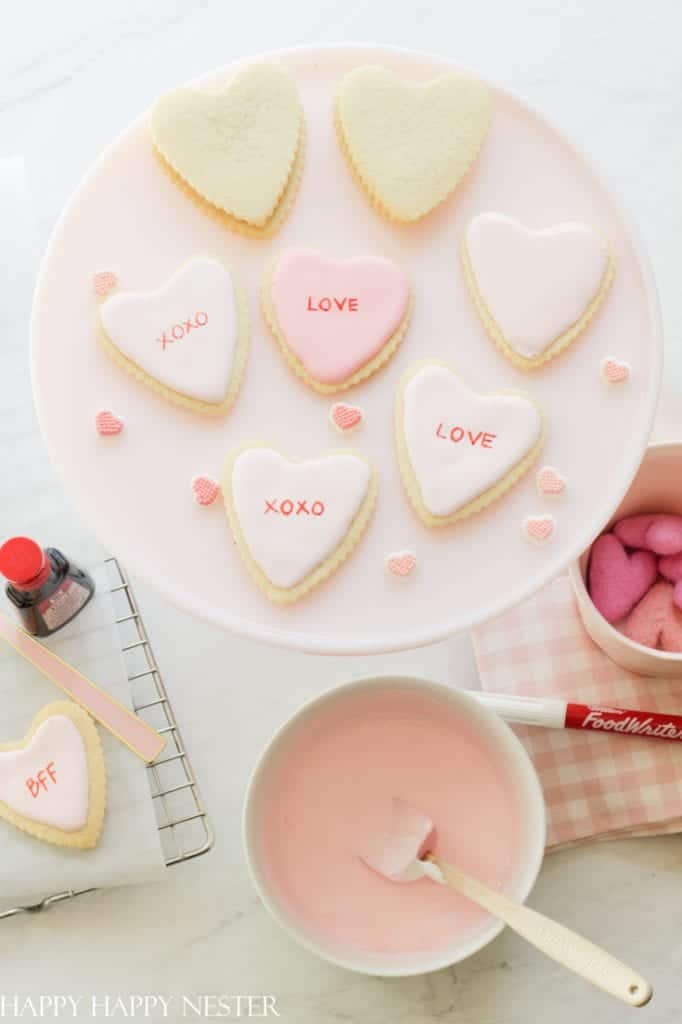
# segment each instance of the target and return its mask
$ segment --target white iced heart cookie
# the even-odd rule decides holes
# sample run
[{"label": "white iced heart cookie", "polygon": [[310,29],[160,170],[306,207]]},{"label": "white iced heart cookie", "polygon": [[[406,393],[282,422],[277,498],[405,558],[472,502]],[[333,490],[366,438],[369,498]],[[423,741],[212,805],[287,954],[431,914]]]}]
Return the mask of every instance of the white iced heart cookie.
[{"label": "white iced heart cookie", "polygon": [[402,476],[410,501],[426,526],[446,525],[479,511],[506,492],[530,467],[540,453],[544,439],[545,427],[543,414],[533,400],[520,393],[480,394],[469,389],[454,371],[441,363],[427,362],[411,367],[400,382],[396,404],[396,424],[398,453]]},{"label": "white iced heart cookie", "polygon": [[236,399],[244,372],[248,345],[248,326],[245,296],[230,270],[219,261],[201,256],[190,261],[157,290],[150,292],[122,292],[109,295],[99,307],[100,336],[106,350],[125,369],[166,398],[200,412],[226,413]]},{"label": "white iced heart cookie", "polygon": [[365,459],[354,453],[333,453],[302,461],[291,461],[273,448],[257,445],[241,448],[228,459],[223,485],[223,491],[228,519],[241,555],[255,581],[270,599],[279,603],[288,603],[298,599],[336,570],[352,551],[366,528],[374,507],[377,487],[375,473]]},{"label": "white iced heart cookie", "polygon": [[476,158],[488,131],[491,114],[491,101],[488,87],[468,75],[448,73],[428,82],[406,82],[384,68],[368,66],[354,69],[341,81],[336,98],[336,124],[340,142],[355,174],[381,212],[390,219],[402,222],[413,222],[427,214],[453,191]]},{"label": "white iced heart cookie", "polygon": [[487,332],[506,356],[521,369],[533,369],[552,359],[578,338],[594,316],[606,296],[615,272],[614,262],[605,240],[585,224],[570,222],[539,230],[531,230],[512,218],[493,212],[479,215],[470,222],[461,248],[466,281]]},{"label": "white iced heart cookie", "polygon": [[0,818],[39,839],[56,845],[80,848],[90,848],[96,846],[101,830],[105,806],[105,771],[102,750],[96,727],[89,715],[77,705],[67,701],[59,701],[45,707],[34,720],[26,737],[20,743],[0,745]]},{"label": "white iced heart cookie", "polygon": [[302,109],[294,82],[287,73],[275,65],[255,64],[242,70],[220,91],[214,92],[188,87],[175,89],[159,98],[152,107],[150,121],[154,146],[167,165],[194,194],[227,217],[229,226],[250,234],[270,234],[286,215],[297,189],[302,168],[304,125]]}]

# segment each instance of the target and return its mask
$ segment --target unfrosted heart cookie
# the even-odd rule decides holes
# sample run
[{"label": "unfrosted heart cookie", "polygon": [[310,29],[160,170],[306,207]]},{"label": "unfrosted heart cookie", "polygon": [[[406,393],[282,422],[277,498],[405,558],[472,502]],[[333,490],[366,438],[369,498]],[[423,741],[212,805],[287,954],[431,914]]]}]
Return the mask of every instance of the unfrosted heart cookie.
[{"label": "unfrosted heart cookie", "polygon": [[102,748],[96,726],[88,714],[76,704],[68,701],[58,701],[44,707],[34,720],[25,738],[19,742],[0,745],[0,818],[40,840],[60,846],[84,849],[96,846],[101,832],[105,808],[106,780]]},{"label": "unfrosted heart cookie", "polygon": [[480,394],[471,390],[450,367],[436,362],[424,362],[409,368],[399,386],[396,403],[396,434],[401,473],[410,501],[426,526],[446,525],[479,511],[506,492],[530,467],[540,453],[544,441],[545,425],[543,413],[533,400],[520,393]]},{"label": "unfrosted heart cookie", "polygon": [[371,517],[377,492],[376,474],[365,459],[354,453],[333,453],[301,461],[292,461],[273,448],[262,445],[242,447],[229,457],[222,486],[228,519],[239,550],[253,579],[270,599],[278,603],[290,603],[303,596],[338,568],[356,546]]},{"label": "unfrosted heart cookie", "polygon": [[221,414],[227,412],[237,397],[244,371],[248,347],[248,316],[244,293],[231,272],[222,262],[206,257],[198,257],[187,263],[155,292],[118,292],[105,298],[98,310],[99,334],[106,351],[127,371],[167,399],[200,412]]},{"label": "unfrosted heart cookie", "polygon": [[415,222],[440,204],[457,186],[476,158],[488,132],[491,114],[491,100],[488,87],[468,75],[448,73],[428,82],[407,82],[382,67],[357,67],[343,78],[336,95],[335,116],[339,140],[355,175],[376,207],[389,219],[401,222]]},{"label": "unfrosted heart cookie", "polygon": [[405,334],[411,311],[411,291],[408,278],[399,267],[387,259],[367,256],[343,261],[332,260],[309,248],[295,247],[285,251],[277,260],[266,277],[261,294],[265,317],[289,364],[305,383],[320,393],[331,394],[348,388],[374,373],[393,355]]},{"label": "unfrosted heart cookie", "polygon": [[190,87],[179,88],[160,97],[152,107],[150,121],[153,144],[165,164],[190,193],[221,213],[230,227],[245,234],[267,237],[279,227],[287,214],[297,191],[302,171],[305,129],[302,109],[295,84],[284,70],[274,65],[258,64],[243,69],[221,91],[211,92]]},{"label": "unfrosted heart cookie", "polygon": [[585,329],[603,302],[615,272],[614,262],[607,243],[587,225],[580,223],[564,223],[541,230],[532,230],[512,218],[493,212],[479,215],[470,222],[462,246],[462,257],[466,281],[485,329],[503,353],[518,367],[529,370],[539,367],[567,348]]}]

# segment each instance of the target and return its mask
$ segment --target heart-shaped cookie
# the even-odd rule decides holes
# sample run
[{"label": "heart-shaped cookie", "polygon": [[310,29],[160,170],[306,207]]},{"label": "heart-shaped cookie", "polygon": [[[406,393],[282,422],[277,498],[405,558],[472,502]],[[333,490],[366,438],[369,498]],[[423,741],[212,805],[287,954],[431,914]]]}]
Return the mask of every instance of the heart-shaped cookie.
[{"label": "heart-shaped cookie", "polygon": [[321,393],[330,394],[347,388],[366,378],[382,366],[396,350],[406,331],[411,309],[411,296],[409,280],[402,270],[389,260],[376,257],[360,257],[344,261],[332,260],[309,248],[295,247],[285,251],[276,262],[266,280],[262,294],[265,316],[288,362],[305,383]]},{"label": "heart-shaped cookie", "polygon": [[456,187],[476,158],[488,131],[491,113],[491,101],[488,88],[476,79],[462,74],[448,73],[428,82],[406,82],[385,68],[358,67],[345,76],[339,87],[335,106],[337,130],[342,147],[356,176],[380,211],[390,219],[402,222],[416,221],[440,204]]},{"label": "heart-shaped cookie", "polygon": [[507,491],[529,468],[540,452],[545,434],[544,416],[534,401],[521,393],[480,394],[469,389],[452,369],[442,363],[424,362],[410,368],[400,382],[396,404],[396,424],[398,453],[402,476],[409,498],[423,522],[429,526],[446,525],[480,510]]},{"label": "heart-shaped cookie", "polygon": [[161,157],[195,194],[239,223],[257,230],[266,230],[284,200],[295,169],[303,132],[303,115],[295,84],[284,70],[274,65],[256,64],[241,71],[219,92],[211,92],[190,87],[179,88],[160,97],[153,106],[150,119],[153,142]]},{"label": "heart-shaped cookie", "polygon": [[248,329],[245,296],[230,271],[219,261],[201,256],[190,261],[157,290],[150,292],[119,292],[105,299],[99,307],[100,336],[106,350],[125,369],[166,398],[200,412],[226,413],[236,398],[244,371],[248,344]]},{"label": "heart-shaped cookie", "polygon": [[301,597],[333,572],[350,554],[367,525],[374,506],[377,486],[375,473],[365,459],[354,453],[333,453],[302,461],[291,461],[274,449],[263,445],[241,448],[229,458],[222,487],[229,521],[241,555],[256,582],[272,601],[288,603]]},{"label": "heart-shaped cookie", "polygon": [[18,743],[0,745],[0,818],[40,840],[61,846],[86,849],[97,845],[104,817],[106,782],[103,754],[98,732],[90,716],[76,704],[66,701],[58,701],[44,707],[34,720],[25,738]]},{"label": "heart-shaped cookie", "polygon": [[532,230],[515,220],[497,213],[485,213],[474,218],[469,225],[462,246],[463,265],[467,283],[485,328],[502,352],[516,365],[524,369],[534,369],[555,357],[580,335],[600,307],[614,276],[614,263],[605,240],[585,224],[570,222],[539,230]]}]

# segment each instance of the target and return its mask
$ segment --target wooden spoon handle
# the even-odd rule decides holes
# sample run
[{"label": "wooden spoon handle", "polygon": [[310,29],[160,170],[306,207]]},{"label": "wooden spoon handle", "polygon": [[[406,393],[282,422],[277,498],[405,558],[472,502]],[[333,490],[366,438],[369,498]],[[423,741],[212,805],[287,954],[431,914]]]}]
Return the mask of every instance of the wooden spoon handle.
[{"label": "wooden spoon handle", "polygon": [[634,1007],[644,1006],[651,998],[654,992],[649,983],[633,970],[596,945],[562,925],[492,889],[455,867],[427,854],[427,859],[438,866],[446,883],[502,920],[512,929],[545,954],[611,995]]}]

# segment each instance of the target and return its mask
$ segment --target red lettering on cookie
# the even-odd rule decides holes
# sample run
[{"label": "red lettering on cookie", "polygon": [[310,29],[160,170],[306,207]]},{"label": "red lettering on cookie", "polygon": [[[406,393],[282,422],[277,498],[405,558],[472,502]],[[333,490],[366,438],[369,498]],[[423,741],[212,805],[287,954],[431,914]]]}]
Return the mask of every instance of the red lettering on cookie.
[{"label": "red lettering on cookie", "polygon": [[162,344],[162,350],[165,350],[166,346],[170,341],[167,336],[166,332],[164,331],[161,338],[156,339]]},{"label": "red lettering on cookie", "polygon": [[348,308],[350,312],[354,312],[358,311],[358,299],[354,297],[349,298],[348,304]]},{"label": "red lettering on cookie", "polygon": [[451,429],[449,434],[450,440],[455,443],[459,443],[463,438],[465,433],[463,427],[457,426]]},{"label": "red lettering on cookie", "polygon": [[205,311],[200,311],[195,314],[195,322],[196,326],[200,327],[206,325],[208,322],[208,315]]},{"label": "red lettering on cookie", "polygon": [[480,431],[474,436],[471,431],[467,431],[467,434],[472,446],[475,446],[476,444],[483,435],[483,431]]},{"label": "red lettering on cookie", "polygon": [[52,782],[56,784],[57,780],[55,763],[51,761],[46,766],[46,771],[50,778]]},{"label": "red lettering on cookie", "polygon": [[316,299],[311,296],[307,296],[306,311],[317,312],[329,312],[333,310],[341,312],[346,311],[353,312],[357,312],[359,308],[359,301],[357,297],[330,297],[326,296]]},{"label": "red lettering on cookie", "polygon": [[492,448],[497,435],[485,432],[483,436],[482,447],[487,448]]},{"label": "red lettering on cookie", "polygon": [[439,424],[436,431],[436,436],[441,438],[443,439],[447,439],[447,435],[443,433],[442,432],[443,425],[444,424],[440,423]]},{"label": "red lettering on cookie", "polygon": [[304,501],[298,501],[296,511],[296,515],[303,514],[309,515],[310,513],[307,506],[307,501],[303,500]]},{"label": "red lettering on cookie", "polygon": [[34,778],[30,777],[25,780],[25,783],[32,797],[35,798],[37,797],[40,791],[40,786]]},{"label": "red lettering on cookie", "polygon": [[310,505],[308,499],[299,499],[293,500],[288,498],[283,500],[275,499],[269,500],[265,498],[264,514],[273,513],[283,515],[288,517],[294,514],[298,516],[302,515],[307,516],[321,516],[325,510],[324,502],[316,500]]},{"label": "red lettering on cookie", "polygon": [[289,516],[293,512],[294,506],[293,501],[286,499],[280,503],[280,511],[282,515]]},{"label": "red lettering on cookie", "polygon": [[492,448],[497,435],[492,433],[480,430],[475,433],[458,425],[452,427],[448,430],[444,426],[443,422],[439,422],[434,435],[444,440],[448,440],[453,443],[458,444],[463,442],[467,443],[472,447]]},{"label": "red lettering on cookie", "polygon": [[324,513],[325,507],[322,501],[315,501],[312,506],[311,511],[314,516],[320,516]]},{"label": "red lettering on cookie", "polygon": [[180,340],[184,335],[184,329],[181,324],[175,324],[171,330],[171,333],[173,340]]},{"label": "red lettering on cookie", "polygon": [[277,499],[273,499],[272,501],[265,499],[265,505],[264,514],[267,514],[271,512],[278,513],[277,503]]},{"label": "red lettering on cookie", "polygon": [[44,768],[39,770],[34,777],[30,777],[25,780],[25,784],[34,799],[38,797],[42,791],[46,792],[48,789],[48,782],[52,782],[53,786],[57,784],[57,775],[55,763],[51,761]]},{"label": "red lettering on cookie", "polygon": [[193,329],[205,326],[208,322],[208,314],[203,311],[198,311],[194,316],[175,324],[171,327],[164,330],[161,336],[156,339],[162,346],[162,351],[166,349],[167,345],[182,339]]}]

